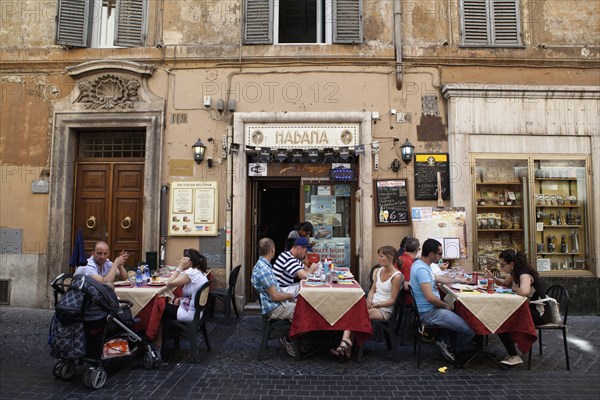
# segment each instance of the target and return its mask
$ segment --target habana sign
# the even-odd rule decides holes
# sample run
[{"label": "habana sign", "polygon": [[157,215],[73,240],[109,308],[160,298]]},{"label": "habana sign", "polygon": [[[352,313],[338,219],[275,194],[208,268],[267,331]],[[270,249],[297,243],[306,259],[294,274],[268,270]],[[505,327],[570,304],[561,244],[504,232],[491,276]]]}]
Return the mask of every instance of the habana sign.
[{"label": "habana sign", "polygon": [[291,148],[298,149],[321,148],[353,147],[359,143],[358,137],[359,133],[359,124],[250,124],[245,126],[246,146],[255,147],[268,147],[273,149],[280,148]]}]

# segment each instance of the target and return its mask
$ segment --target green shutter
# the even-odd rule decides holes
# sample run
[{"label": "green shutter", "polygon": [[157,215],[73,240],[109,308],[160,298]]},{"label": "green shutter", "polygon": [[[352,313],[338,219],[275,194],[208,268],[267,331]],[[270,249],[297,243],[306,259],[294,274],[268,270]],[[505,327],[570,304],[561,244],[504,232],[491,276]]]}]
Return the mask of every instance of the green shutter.
[{"label": "green shutter", "polygon": [[519,21],[520,17],[519,8],[517,2],[519,0],[492,0],[492,6],[493,23],[492,27],[493,31],[491,36],[493,40],[492,45],[521,45],[520,25]]},{"label": "green shutter", "polygon": [[93,4],[93,0],[59,0],[57,10],[56,43],[62,45],[76,47],[89,47],[91,42],[92,30]]},{"label": "green shutter", "polygon": [[147,0],[117,0],[116,6],[115,23],[115,36],[114,43],[116,46],[129,47],[143,47],[145,42],[147,6]]},{"label": "green shutter", "polygon": [[273,0],[245,0],[244,5],[244,44],[273,44]]},{"label": "green shutter", "polygon": [[362,0],[333,0],[333,43],[363,43],[362,13]]}]

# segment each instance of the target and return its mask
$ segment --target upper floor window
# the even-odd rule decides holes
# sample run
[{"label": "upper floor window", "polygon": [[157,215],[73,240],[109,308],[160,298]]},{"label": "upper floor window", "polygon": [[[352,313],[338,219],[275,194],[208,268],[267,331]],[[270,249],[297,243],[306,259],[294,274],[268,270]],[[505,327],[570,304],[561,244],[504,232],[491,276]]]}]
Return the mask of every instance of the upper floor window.
[{"label": "upper floor window", "polygon": [[137,47],[144,46],[146,30],[147,0],[58,0],[58,6],[56,42],[63,45],[75,47]]},{"label": "upper floor window", "polygon": [[335,43],[362,43],[362,0],[244,0],[244,44],[279,44],[294,43],[299,44],[322,43],[328,44]]},{"label": "upper floor window", "polygon": [[519,0],[461,0],[461,44],[467,46],[478,46],[501,47],[522,46]]}]

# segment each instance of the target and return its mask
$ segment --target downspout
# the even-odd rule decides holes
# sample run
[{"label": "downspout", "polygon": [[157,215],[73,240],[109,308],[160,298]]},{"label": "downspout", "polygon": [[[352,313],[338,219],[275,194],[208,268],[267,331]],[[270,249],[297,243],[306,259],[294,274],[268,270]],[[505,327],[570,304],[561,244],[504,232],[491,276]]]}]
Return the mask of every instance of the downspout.
[{"label": "downspout", "polygon": [[397,90],[401,91],[403,84],[402,56],[402,7],[401,0],[394,0],[394,37],[395,53],[396,75],[396,86]]},{"label": "downspout", "polygon": [[[226,275],[228,280],[231,271],[232,261],[232,247],[231,243],[232,237],[232,233],[231,229],[232,223],[233,197],[233,154],[227,154],[226,190],[225,208],[226,216],[226,222],[225,226],[226,240],[225,246],[226,256]],[[224,144],[224,151],[228,152],[230,146],[233,141],[233,126],[227,126],[227,143]],[[236,301],[236,294],[233,292],[234,299],[232,300]]]},{"label": "downspout", "polygon": [[160,240],[159,257],[159,261],[158,265],[165,265],[166,255],[166,246],[168,235],[167,229],[168,207],[169,185],[164,185],[161,187],[160,198]]}]

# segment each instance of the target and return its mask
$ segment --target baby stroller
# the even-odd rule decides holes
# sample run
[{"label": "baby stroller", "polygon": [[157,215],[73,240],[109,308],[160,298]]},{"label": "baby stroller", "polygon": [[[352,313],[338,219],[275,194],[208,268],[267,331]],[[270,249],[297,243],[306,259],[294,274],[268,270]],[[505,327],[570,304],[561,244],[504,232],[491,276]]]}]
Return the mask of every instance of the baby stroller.
[{"label": "baby stroller", "polygon": [[131,304],[118,299],[113,289],[96,281],[91,277],[80,275],[60,274],[50,284],[54,291],[55,303],[55,313],[49,330],[49,342],[52,356],[58,359],[53,370],[54,377],[61,379],[70,379],[74,374],[78,365],[90,364],[84,372],[83,381],[86,386],[97,390],[105,384],[107,377],[105,366],[112,361],[130,359],[139,351],[144,350],[144,368],[149,369],[160,366],[160,355],[152,349],[146,340],[132,329],[135,322],[130,310]]}]

